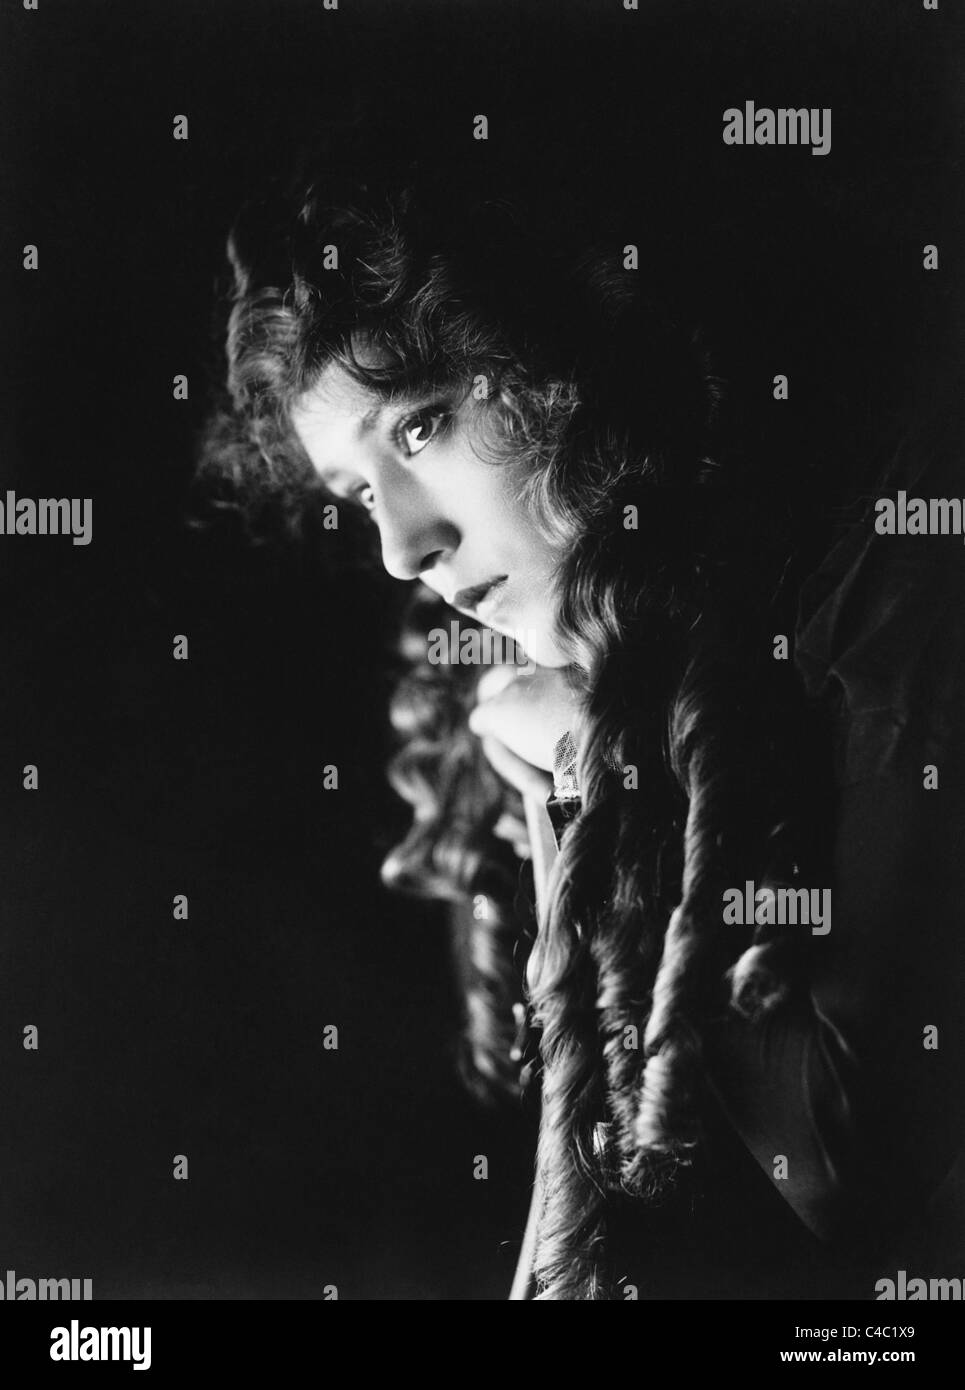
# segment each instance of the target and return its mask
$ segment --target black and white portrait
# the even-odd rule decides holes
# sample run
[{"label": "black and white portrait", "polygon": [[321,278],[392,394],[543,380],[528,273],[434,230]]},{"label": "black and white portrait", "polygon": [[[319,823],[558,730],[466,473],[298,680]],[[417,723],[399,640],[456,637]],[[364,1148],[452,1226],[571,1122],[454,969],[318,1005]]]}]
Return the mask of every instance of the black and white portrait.
[{"label": "black and white portrait", "polygon": [[[646,1336],[677,1345],[686,1308],[715,1305],[738,1326],[770,1303],[783,1359],[909,1360],[913,1342],[873,1339],[869,1320],[911,1325],[888,1307],[962,1300],[965,1275],[965,474],[962,446],[962,15],[952,0],[768,3],[764,0],[4,0],[0,17],[3,341],[0,455],[0,857],[0,1326],[45,1303],[40,1360],[152,1362],[147,1327],[163,1305],[385,1301],[608,1301],[657,1303]],[[177,1365],[176,1314],[153,1356]]]}]

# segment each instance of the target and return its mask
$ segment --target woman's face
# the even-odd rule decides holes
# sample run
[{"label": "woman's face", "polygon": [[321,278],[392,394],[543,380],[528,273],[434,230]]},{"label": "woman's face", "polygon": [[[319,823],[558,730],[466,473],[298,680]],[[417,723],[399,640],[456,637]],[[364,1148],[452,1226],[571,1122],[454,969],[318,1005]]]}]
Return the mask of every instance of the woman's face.
[{"label": "woman's face", "polygon": [[472,449],[479,403],[464,395],[385,404],[336,364],[328,364],[312,389],[301,396],[291,414],[295,430],[319,476],[336,496],[362,504],[378,528],[384,567],[396,579],[419,578],[454,608],[518,642],[529,659],[541,666],[562,667],[568,662],[555,637],[555,580],[566,545],[548,540],[518,496],[529,475],[525,462],[488,463]]}]

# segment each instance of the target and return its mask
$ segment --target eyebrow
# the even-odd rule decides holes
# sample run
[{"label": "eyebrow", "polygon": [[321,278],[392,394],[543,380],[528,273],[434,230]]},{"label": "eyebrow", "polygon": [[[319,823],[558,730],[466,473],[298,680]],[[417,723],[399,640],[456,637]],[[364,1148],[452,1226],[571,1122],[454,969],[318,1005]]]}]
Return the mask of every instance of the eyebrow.
[{"label": "eyebrow", "polygon": [[360,418],[357,428],[357,433],[360,437],[370,433],[375,426],[384,409],[384,405],[380,402],[364,413]]}]

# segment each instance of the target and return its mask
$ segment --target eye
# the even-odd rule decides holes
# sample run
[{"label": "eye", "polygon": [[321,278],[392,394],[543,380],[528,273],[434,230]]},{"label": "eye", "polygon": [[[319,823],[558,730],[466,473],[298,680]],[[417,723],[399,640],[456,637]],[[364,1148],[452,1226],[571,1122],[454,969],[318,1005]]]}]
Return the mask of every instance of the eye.
[{"label": "eye", "polygon": [[424,408],[400,422],[395,433],[396,443],[405,454],[410,457],[419,453],[441,433],[450,417],[449,411],[441,405],[433,405]]}]

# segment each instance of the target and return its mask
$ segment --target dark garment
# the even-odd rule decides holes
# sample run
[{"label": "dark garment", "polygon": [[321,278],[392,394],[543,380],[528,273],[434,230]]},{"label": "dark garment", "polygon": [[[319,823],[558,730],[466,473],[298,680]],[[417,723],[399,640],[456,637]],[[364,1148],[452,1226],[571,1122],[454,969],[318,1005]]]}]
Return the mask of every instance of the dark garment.
[{"label": "dark garment", "polygon": [[[824,1245],[823,1263],[846,1286],[858,1282],[853,1297],[875,1298],[875,1282],[903,1268],[923,1278],[965,1276],[965,1234],[961,1152],[965,1117],[965,658],[965,546],[961,535],[879,535],[873,508],[833,551],[803,590],[795,656],[809,692],[835,703],[835,775],[837,795],[831,931],[818,942],[808,1002],[756,1029],[731,1015],[708,1034],[710,1076],[725,1110],[771,1184]],[[925,497],[963,497],[961,469],[932,467],[916,476],[899,457],[891,483]],[[775,1156],[787,1157],[788,1178],[774,1179]]]},{"label": "dark garment", "polygon": [[607,1205],[607,1253],[614,1298],[629,1297],[633,1288],[638,1299],[847,1299],[872,1297],[877,1268],[852,1251],[832,1249],[809,1231],[779,1191],[779,1184],[765,1173],[730,1124],[714,1106],[704,1108],[704,1137],[692,1170],[683,1170],[673,1194],[656,1204],[611,1195]]},{"label": "dark garment", "polygon": [[[837,796],[831,930],[817,939],[808,997],[754,1026],[730,1011],[705,1029],[707,1136],[694,1168],[668,1200],[656,1206],[613,1196],[608,1203],[608,1245],[614,1278],[637,1287],[640,1298],[877,1298],[876,1283],[905,1270],[909,1278],[965,1278],[965,1027],[965,546],[962,535],[878,535],[873,507],[845,536],[803,588],[794,657],[808,691],[833,706]],[[965,498],[960,467],[911,471],[899,455],[888,486],[926,497]]]}]

